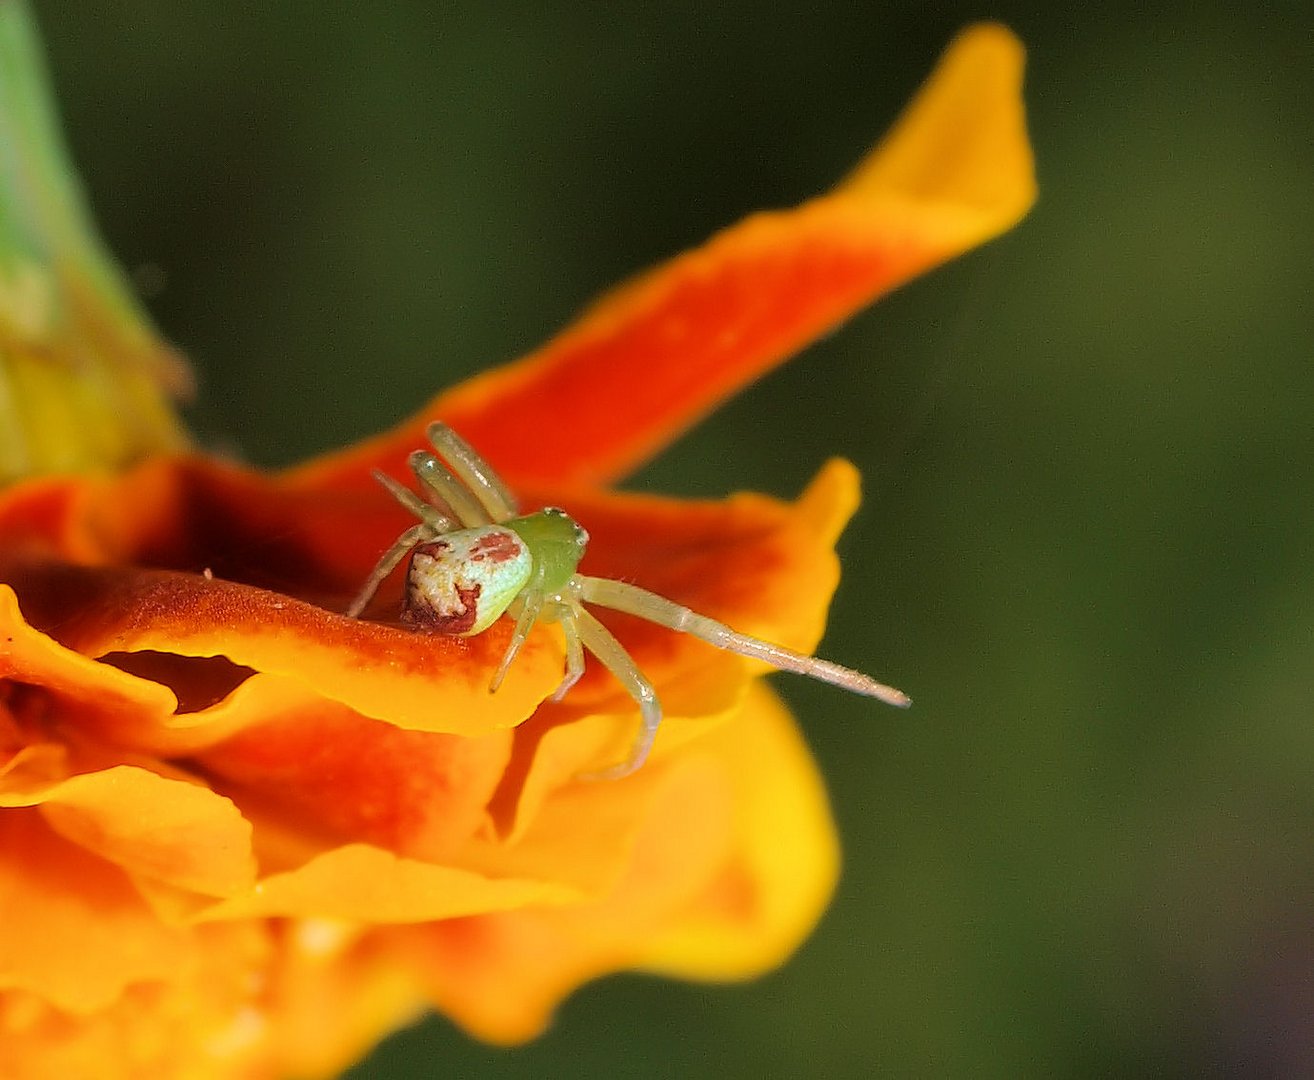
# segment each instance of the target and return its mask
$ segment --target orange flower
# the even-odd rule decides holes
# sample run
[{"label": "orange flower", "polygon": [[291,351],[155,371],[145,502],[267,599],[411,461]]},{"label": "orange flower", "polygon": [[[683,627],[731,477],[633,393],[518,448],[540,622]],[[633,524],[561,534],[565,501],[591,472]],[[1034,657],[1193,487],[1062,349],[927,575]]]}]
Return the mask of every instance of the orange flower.
[{"label": "orange flower", "polygon": [[749,977],[780,963],[810,931],[834,887],[838,851],[822,785],[792,720],[749,661],[630,618],[607,620],[660,692],[667,715],[651,762],[623,782],[586,783],[579,773],[623,758],[635,725],[635,704],[596,664],[560,704],[546,700],[560,681],[564,647],[555,627],[537,627],[497,695],[486,688],[511,631],[507,620],[464,640],[339,615],[381,552],[410,522],[369,476],[373,466],[398,475],[430,419],[444,418],[481,450],[529,505],[564,504],[593,534],[584,571],[634,581],[745,631],[805,651],[817,643],[839,571],[832,546],[859,499],[854,468],[831,461],[794,504],[746,494],[701,504],[617,493],[606,487],[743,384],[881,293],[1011,226],[1034,195],[1019,95],[1021,50],[1006,30],[984,25],[963,34],[888,139],[835,191],[791,211],[759,214],[608,296],[539,352],[441,395],[395,431],[276,476],[196,457],[155,457],[123,474],[31,479],[0,493],[0,1068],[6,1076],[329,1076],[392,1029],[433,1006],[480,1038],[506,1043],[534,1037],[571,989],[602,972],[638,968],[709,981]]}]

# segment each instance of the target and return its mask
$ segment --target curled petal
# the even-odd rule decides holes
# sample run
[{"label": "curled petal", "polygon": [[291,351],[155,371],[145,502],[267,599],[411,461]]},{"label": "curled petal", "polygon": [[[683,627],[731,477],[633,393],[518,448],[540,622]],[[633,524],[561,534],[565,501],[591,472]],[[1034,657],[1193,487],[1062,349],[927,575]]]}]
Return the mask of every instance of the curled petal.
[{"label": "curled petal", "polygon": [[135,677],[106,664],[101,664],[66,647],[29,625],[20,611],[14,590],[4,583],[0,585],[0,677],[31,687],[40,687],[58,711],[76,714],[88,727],[112,726],[119,722],[132,728],[161,723],[175,710],[178,701],[166,686]]},{"label": "curled petal", "polygon": [[[29,623],[47,632],[66,648],[92,658],[116,654],[202,658],[225,657],[231,664],[299,681],[328,699],[404,727],[474,736],[518,724],[560,680],[560,647],[548,633],[535,633],[497,695],[488,694],[488,678],[505,648],[510,628],[504,625],[472,639],[456,639],[348,619],[309,603],[264,590],[194,574],[116,566],[86,567],[37,557],[10,560],[4,572],[18,594]],[[175,663],[151,662],[147,666],[157,679],[176,679],[182,689],[195,674]],[[85,664],[70,664],[85,673]]]}]

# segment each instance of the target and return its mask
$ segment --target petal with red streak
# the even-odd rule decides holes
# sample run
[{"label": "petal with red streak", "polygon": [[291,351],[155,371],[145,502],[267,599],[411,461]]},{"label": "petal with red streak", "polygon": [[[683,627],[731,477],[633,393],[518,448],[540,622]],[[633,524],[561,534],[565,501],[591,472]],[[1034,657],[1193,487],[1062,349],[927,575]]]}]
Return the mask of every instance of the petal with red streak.
[{"label": "petal with red streak", "polygon": [[211,777],[243,806],[254,801],[266,815],[274,812],[284,824],[329,841],[368,843],[400,855],[431,862],[443,860],[483,828],[488,803],[501,780],[510,753],[511,733],[499,732],[478,738],[405,730],[361,716],[335,703],[306,699],[299,708],[267,714],[232,737],[200,753],[196,759]]},{"label": "petal with red streak", "polygon": [[3,574],[15,590],[28,621],[77,653],[97,658],[114,653],[154,653],[201,658],[223,656],[236,665],[301,681],[324,697],[403,727],[476,736],[521,722],[560,680],[562,649],[552,632],[534,633],[497,695],[488,694],[488,680],[506,647],[511,627],[504,622],[473,639],[456,639],[346,618],[314,605],[276,593],[193,574],[115,566],[84,567],[46,558],[8,559]]},{"label": "petal with red streak", "polygon": [[956,40],[889,136],[832,192],[789,211],[758,214],[604,297],[571,327],[519,362],[485,373],[434,399],[419,414],[390,432],[292,471],[294,483],[336,489],[366,482],[371,464],[392,470],[422,441],[425,424],[439,416],[461,432],[513,486],[607,483],[634,469],[721,401],[885,292],[1001,233],[1021,218],[1036,197],[1021,96],[1023,48],[1003,26],[985,25],[968,29]]}]

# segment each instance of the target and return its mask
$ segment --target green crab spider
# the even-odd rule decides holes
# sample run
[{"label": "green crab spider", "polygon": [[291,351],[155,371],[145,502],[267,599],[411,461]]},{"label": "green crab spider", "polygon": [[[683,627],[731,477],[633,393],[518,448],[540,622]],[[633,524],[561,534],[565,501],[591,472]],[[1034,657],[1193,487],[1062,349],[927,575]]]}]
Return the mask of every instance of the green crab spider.
[{"label": "green crab spider", "polygon": [[379,560],[345,614],[357,619],[383,582],[409,552],[403,618],[415,626],[458,637],[477,635],[508,611],[516,618],[512,637],[488,688],[495,693],[536,621],[549,620],[561,623],[566,641],[565,674],[550,700],[559,701],[583,675],[587,649],[614,675],[638,704],[642,724],[627,759],[588,778],[616,780],[639,769],[651,750],[663,714],[655,689],[617,639],[585,608],[585,603],[620,611],[696,637],[712,645],[900,707],[910,705],[908,696],[859,672],[740,633],[719,622],[634,585],[577,573],[588,539],[587,531],[561,509],[551,507],[521,516],[515,496],[473,448],[444,423],[434,421],[426,431],[435,453],[416,449],[408,461],[419,484],[420,496],[377,469],[372,475],[420,521],[403,532]]}]

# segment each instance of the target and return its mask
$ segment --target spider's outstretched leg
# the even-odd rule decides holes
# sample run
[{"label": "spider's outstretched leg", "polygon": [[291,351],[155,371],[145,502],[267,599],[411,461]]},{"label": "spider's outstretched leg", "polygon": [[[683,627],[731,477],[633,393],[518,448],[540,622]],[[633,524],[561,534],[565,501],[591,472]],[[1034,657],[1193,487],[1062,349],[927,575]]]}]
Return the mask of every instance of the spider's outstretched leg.
[{"label": "spider's outstretched leg", "polygon": [[582,779],[595,780],[616,780],[633,773],[644,763],[652,747],[662,716],[662,710],[653,687],[617,639],[594,617],[580,607],[573,613],[580,641],[624,686],[640,706],[641,728],[627,759],[607,769],[586,774]]},{"label": "spider's outstretched leg", "polygon": [[803,675],[833,684],[853,692],[874,697],[894,706],[906,707],[912,703],[906,695],[859,672],[828,661],[794,652],[766,641],[736,632],[726,625],[648,591],[624,582],[577,575],[582,600],[628,613],[677,631],[688,633],[721,649],[762,660],[779,669]]},{"label": "spider's outstretched leg", "polygon": [[345,613],[348,618],[358,618],[382,583],[413,547],[424,541],[434,539],[445,530],[438,529],[426,522],[415,525],[405,531],[383,555]]},{"label": "spider's outstretched leg", "polygon": [[466,488],[475,496],[494,523],[501,523],[517,516],[519,512],[517,499],[482,457],[463,439],[443,422],[435,421],[427,427],[427,436],[434,448]]}]

